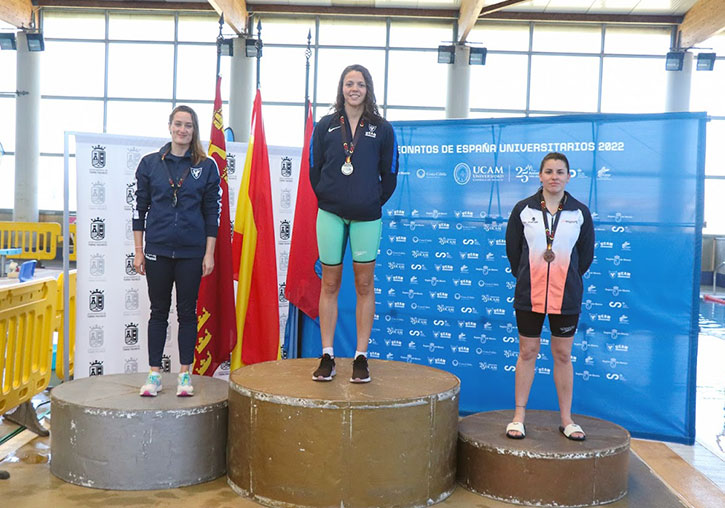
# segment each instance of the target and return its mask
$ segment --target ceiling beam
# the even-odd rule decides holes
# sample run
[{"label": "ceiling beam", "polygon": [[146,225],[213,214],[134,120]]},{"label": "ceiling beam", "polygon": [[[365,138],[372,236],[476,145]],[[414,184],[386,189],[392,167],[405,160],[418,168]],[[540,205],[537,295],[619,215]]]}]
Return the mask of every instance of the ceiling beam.
[{"label": "ceiling beam", "polygon": [[509,0],[501,1],[491,5],[484,7],[484,0],[461,0],[461,4],[458,21],[458,29],[459,43],[464,43],[468,35],[474,26],[478,18],[483,14],[490,14],[515,4],[520,3],[525,0]]},{"label": "ceiling beam", "polygon": [[0,3],[0,20],[10,24],[18,28],[31,28],[31,24],[34,20],[34,8],[30,0],[3,0]]},{"label": "ceiling beam", "polygon": [[232,27],[237,34],[241,34],[246,32],[248,13],[245,0],[208,0],[209,4],[213,7],[216,12],[221,15],[223,14],[225,23]]},{"label": "ceiling beam", "polygon": [[680,32],[680,47],[685,48],[692,47],[708,39],[725,28],[725,0],[700,0],[687,11],[682,23],[679,28]]}]

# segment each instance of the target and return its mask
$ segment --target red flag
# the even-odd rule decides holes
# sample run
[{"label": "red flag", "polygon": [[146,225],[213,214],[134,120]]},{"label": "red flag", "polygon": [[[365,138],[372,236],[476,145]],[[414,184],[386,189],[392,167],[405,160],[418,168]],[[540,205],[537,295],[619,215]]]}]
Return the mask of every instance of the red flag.
[{"label": "red flag", "polygon": [[313,129],[313,122],[311,106],[308,101],[308,107],[298,187],[286,284],[286,298],[311,318],[315,319],[319,313],[319,298],[321,287],[321,280],[314,270],[315,264],[319,256],[316,240],[317,199],[311,186],[309,178],[310,160],[310,145]]},{"label": "red flag", "polygon": [[230,360],[230,354],[236,342],[237,335],[234,297],[230,213],[225,139],[223,132],[222,104],[220,91],[221,76],[217,80],[213,119],[208,154],[216,162],[221,178],[221,212],[214,256],[214,269],[210,275],[202,278],[197,301],[197,344],[195,350],[193,373],[212,376],[220,364]]},{"label": "red flag", "polygon": [[274,229],[268,152],[263,128],[261,92],[257,90],[252,115],[252,127],[245,164],[242,183],[239,191],[233,237],[233,264],[237,281],[237,342],[232,353],[231,366],[233,370],[243,365],[278,359],[280,354],[279,327],[279,304],[277,294],[277,274]]}]

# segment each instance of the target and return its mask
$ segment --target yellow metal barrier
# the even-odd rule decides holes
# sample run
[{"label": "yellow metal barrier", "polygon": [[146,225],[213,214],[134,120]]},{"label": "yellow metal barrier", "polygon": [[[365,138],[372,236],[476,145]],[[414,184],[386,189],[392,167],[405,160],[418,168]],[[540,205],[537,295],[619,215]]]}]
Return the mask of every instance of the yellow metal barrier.
[{"label": "yellow metal barrier", "polygon": [[[69,261],[76,261],[77,257],[77,239],[76,237],[77,227],[76,223],[70,223],[69,226],[69,235],[70,239],[69,252]],[[59,243],[62,243],[62,236],[59,240]]]},{"label": "yellow metal barrier", "polygon": [[53,279],[41,279],[36,281],[0,288],[0,415],[12,408],[28,401],[47,387],[51,377],[52,347],[53,334],[56,328],[57,282]]},{"label": "yellow metal barrier", "polygon": [[[56,364],[55,368],[56,374],[62,381],[65,377],[64,364],[63,360],[64,356],[64,341],[63,337],[64,321],[63,289],[64,283],[64,274],[60,273],[58,280],[57,314],[58,332],[58,337],[56,355]],[[69,378],[73,376],[74,372],[74,361],[76,330],[76,288],[77,270],[71,270],[69,274],[69,346]]]},{"label": "yellow metal barrier", "polygon": [[14,222],[0,221],[0,248],[21,248],[23,252],[15,257],[26,259],[35,259],[44,260],[55,259],[57,252],[57,244],[61,231],[60,224],[49,222]]}]

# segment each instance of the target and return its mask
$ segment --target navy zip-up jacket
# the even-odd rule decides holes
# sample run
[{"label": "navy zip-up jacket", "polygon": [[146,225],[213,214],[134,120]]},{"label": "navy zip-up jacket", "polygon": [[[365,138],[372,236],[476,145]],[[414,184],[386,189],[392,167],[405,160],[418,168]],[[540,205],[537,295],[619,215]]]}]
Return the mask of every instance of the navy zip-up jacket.
[{"label": "navy zip-up jacket", "polygon": [[[170,153],[170,142],[160,150],[142,157],[136,172],[136,202],[133,214],[132,227],[134,231],[145,231],[145,253],[173,258],[186,258],[203,257],[206,249],[206,237],[217,237],[221,207],[221,192],[219,171],[213,159],[208,157],[193,166],[190,149],[182,158]],[[176,184],[188,169],[190,169],[177,193],[177,207],[172,206],[173,192],[165,164]]]},{"label": "navy zip-up jacket", "polygon": [[365,120],[362,133],[354,150],[351,161],[354,167],[353,173],[348,176],[342,174],[341,167],[345,162],[345,157],[341,129],[345,128],[347,132],[346,139],[349,143],[352,139],[349,123],[346,116],[344,128],[340,123],[340,113],[333,113],[322,118],[315,127],[312,137],[310,155],[310,182],[318,200],[318,207],[345,219],[367,221],[379,219],[382,215],[382,207],[392,195],[396,187],[398,166],[398,151],[394,132],[390,123],[383,119],[372,123]]},{"label": "navy zip-up jacket", "polygon": [[[583,288],[582,277],[592,264],[595,238],[592,218],[588,208],[565,191],[566,200],[562,209],[552,248],[556,258],[550,263],[545,262],[543,254],[547,248],[546,234],[541,205],[541,193],[537,193],[517,203],[512,211],[506,230],[506,250],[512,273],[517,280],[513,308],[540,313],[578,315],[581,311]],[[554,216],[547,211],[547,222],[552,228]]]}]

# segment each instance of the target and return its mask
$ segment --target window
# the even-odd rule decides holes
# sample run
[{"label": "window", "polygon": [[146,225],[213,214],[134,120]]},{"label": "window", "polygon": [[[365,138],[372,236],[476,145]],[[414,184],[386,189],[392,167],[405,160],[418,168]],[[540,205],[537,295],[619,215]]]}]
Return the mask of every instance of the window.
[{"label": "window", "polygon": [[534,55],[532,59],[531,78],[531,90],[530,109],[537,110],[571,112],[596,112],[599,68],[599,59],[594,57],[584,57],[549,55]]},{"label": "window", "polygon": [[529,24],[498,23],[496,22],[491,23],[479,21],[471,31],[468,37],[469,41],[482,43],[488,50],[517,51],[528,51],[529,47]]},{"label": "window", "polygon": [[[387,103],[391,105],[416,106],[445,106],[447,90],[447,72],[440,72],[447,70],[446,66],[437,63],[437,53],[432,51],[397,51],[391,50],[389,60],[388,96]],[[383,83],[376,80],[376,92],[378,103],[382,103],[382,87]]]},{"label": "window", "polygon": [[114,43],[109,45],[108,93],[110,97],[151,98],[171,98],[173,87],[173,77],[174,49],[172,45]]},{"label": "window", "polygon": [[104,93],[105,48],[104,43],[52,41],[48,40],[46,44],[46,49],[41,54],[41,94],[48,95],[81,96],[102,97]]},{"label": "window", "polygon": [[664,58],[630,58],[608,57],[604,59],[602,82],[602,112],[615,113],[651,113],[664,111],[666,92],[666,75]]},{"label": "window", "polygon": [[469,103],[471,108],[505,109],[517,109],[524,110],[526,106],[526,100],[528,65],[528,55],[515,55],[496,53],[488,53],[485,66],[471,66],[470,81],[470,99]]}]

